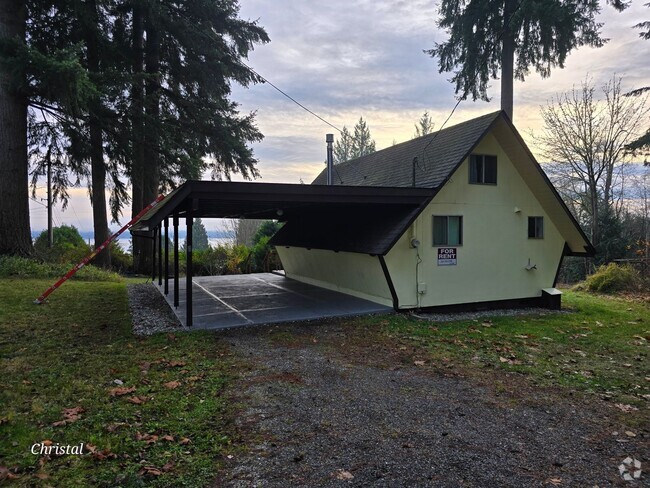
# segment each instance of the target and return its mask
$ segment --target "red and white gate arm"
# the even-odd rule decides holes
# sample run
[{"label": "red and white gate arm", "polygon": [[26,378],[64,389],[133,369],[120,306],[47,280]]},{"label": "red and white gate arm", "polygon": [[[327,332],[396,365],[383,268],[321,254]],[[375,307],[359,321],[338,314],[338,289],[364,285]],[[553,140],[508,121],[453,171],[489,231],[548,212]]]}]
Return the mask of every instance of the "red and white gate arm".
[{"label": "red and white gate arm", "polygon": [[87,256],[70,270],[60,279],[44,292],[39,298],[34,301],[34,304],[42,304],[49,295],[82,268],[91,260],[107,247],[107,246],[124,232],[130,228],[133,224],[143,216],[152,208],[156,206],[159,202],[163,200],[164,195],[160,195],[156,200],[147,206],[130,221],[126,224],[118,231],[111,236],[88,256]]}]

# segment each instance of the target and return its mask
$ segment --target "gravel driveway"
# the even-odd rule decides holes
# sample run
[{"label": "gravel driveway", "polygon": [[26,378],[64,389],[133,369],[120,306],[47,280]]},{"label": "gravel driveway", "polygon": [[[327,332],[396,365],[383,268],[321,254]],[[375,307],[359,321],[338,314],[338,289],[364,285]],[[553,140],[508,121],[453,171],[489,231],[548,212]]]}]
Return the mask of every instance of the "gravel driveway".
[{"label": "gravel driveway", "polygon": [[647,470],[641,481],[623,482],[617,467],[628,455],[648,459],[647,445],[637,438],[621,444],[612,436],[614,415],[609,418],[611,407],[601,404],[587,407],[584,398],[546,392],[510,394],[437,369],[406,362],[383,361],[381,349],[346,348],[345,341],[353,331],[343,323],[294,326],[227,331],[221,335],[251,366],[240,381],[238,399],[243,406],[239,421],[244,437],[249,439],[249,452],[227,460],[226,474],[217,481],[217,486],[247,487],[256,486],[359,486],[514,487],[537,486],[647,486]]}]

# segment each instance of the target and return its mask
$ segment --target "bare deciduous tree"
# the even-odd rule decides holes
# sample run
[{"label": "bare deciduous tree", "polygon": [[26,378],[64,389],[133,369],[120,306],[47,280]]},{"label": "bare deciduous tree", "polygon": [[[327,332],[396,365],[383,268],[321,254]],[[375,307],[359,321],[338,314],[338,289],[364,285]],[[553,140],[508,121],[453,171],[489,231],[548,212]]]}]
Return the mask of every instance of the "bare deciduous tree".
[{"label": "bare deciduous tree", "polygon": [[251,246],[253,243],[253,238],[255,234],[264,220],[256,219],[231,219],[225,222],[225,227],[227,232],[236,245],[242,245]]},{"label": "bare deciduous tree", "polygon": [[621,89],[621,79],[614,76],[602,89],[602,98],[597,99],[595,87],[589,79],[582,82],[580,87],[556,97],[540,110],[545,126],[541,135],[536,138],[544,157],[554,163],[548,167],[560,192],[579,218],[588,224],[591,232],[590,238],[595,246],[599,244],[601,233],[599,226],[600,217],[612,212],[618,216],[621,209],[621,187],[627,161],[626,145],[636,137],[643,126],[648,112],[647,97],[633,99],[625,96]]}]

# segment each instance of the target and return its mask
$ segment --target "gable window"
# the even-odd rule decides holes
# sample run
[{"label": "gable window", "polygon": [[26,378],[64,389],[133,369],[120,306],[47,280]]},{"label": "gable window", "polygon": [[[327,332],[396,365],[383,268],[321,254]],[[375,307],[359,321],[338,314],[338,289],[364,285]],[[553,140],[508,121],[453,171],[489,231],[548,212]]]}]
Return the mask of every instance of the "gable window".
[{"label": "gable window", "polygon": [[476,184],[497,184],[497,157],[488,155],[471,155],[470,158],[469,183]]},{"label": "gable window", "polygon": [[433,246],[447,246],[462,245],[462,216],[433,216]]},{"label": "gable window", "polygon": [[528,238],[542,239],[544,236],[543,221],[543,217],[528,217]]}]

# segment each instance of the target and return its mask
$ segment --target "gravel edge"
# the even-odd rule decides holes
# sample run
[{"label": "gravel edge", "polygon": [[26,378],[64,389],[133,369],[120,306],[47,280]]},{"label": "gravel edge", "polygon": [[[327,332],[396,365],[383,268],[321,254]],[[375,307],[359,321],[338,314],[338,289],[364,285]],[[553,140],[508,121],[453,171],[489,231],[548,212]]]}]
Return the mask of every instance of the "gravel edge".
[{"label": "gravel edge", "polygon": [[156,288],[152,282],[137,284],[127,284],[127,292],[130,312],[132,316],[133,330],[134,334],[140,336],[146,336],[158,333],[186,331],[189,329],[181,324],[164,298]]}]

